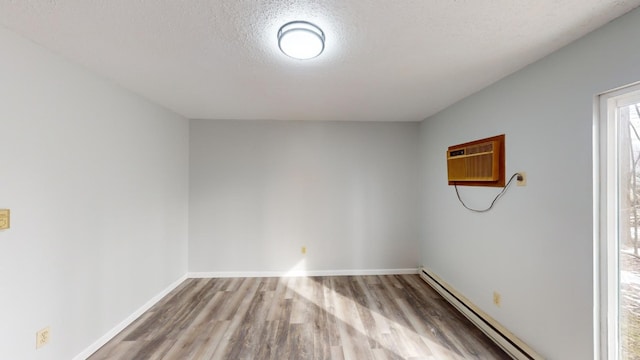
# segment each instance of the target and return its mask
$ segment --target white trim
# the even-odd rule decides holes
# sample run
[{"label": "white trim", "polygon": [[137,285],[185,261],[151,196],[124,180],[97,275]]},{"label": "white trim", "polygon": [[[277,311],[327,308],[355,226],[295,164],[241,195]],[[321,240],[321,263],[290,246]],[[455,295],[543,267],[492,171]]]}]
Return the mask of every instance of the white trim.
[{"label": "white trim", "polygon": [[594,183],[594,227],[593,231],[594,239],[593,247],[594,251],[594,351],[595,359],[606,359],[613,360],[619,358],[617,343],[619,338],[617,321],[618,317],[618,251],[618,215],[619,211],[618,196],[618,146],[617,139],[618,129],[617,108],[623,106],[640,101],[638,94],[640,83],[635,83],[599,95],[594,102],[594,134],[593,139],[594,155],[593,159],[594,167],[593,179]]},{"label": "white trim", "polygon": [[594,341],[594,359],[602,359],[602,346],[606,344],[601,340],[602,333],[601,326],[601,317],[600,312],[602,308],[601,294],[600,287],[602,286],[600,278],[601,250],[600,251],[601,225],[601,211],[603,196],[601,200],[601,188],[605,185],[601,179],[602,175],[600,169],[603,164],[601,158],[603,153],[600,148],[603,144],[601,138],[602,134],[601,125],[601,108],[599,96],[595,96],[593,103],[592,138],[592,157],[593,161],[592,176],[592,180],[593,186],[592,191],[593,207],[592,211],[593,237],[592,249],[593,255],[592,263],[593,291],[593,325],[592,334]]},{"label": "white trim", "polygon": [[434,273],[423,266],[420,272],[420,277],[442,296],[461,313],[466,317],[477,327],[513,358],[519,360],[541,360],[544,358],[535,352],[534,350],[482,310]]},{"label": "white trim", "polygon": [[154,305],[188,278],[187,275],[183,275],[177,280],[171,284],[130,315],[120,323],[113,328],[80,353],[73,358],[73,360],[85,360],[104,345],[137,319]]},{"label": "white trim", "polygon": [[360,270],[356,269],[352,270],[306,270],[284,271],[250,271],[246,272],[240,271],[202,272],[189,272],[187,275],[188,278],[226,278],[239,277],[243,278],[260,277],[289,277],[312,276],[353,276],[376,275],[416,274],[420,273],[418,268],[402,268],[400,269],[366,269]]}]

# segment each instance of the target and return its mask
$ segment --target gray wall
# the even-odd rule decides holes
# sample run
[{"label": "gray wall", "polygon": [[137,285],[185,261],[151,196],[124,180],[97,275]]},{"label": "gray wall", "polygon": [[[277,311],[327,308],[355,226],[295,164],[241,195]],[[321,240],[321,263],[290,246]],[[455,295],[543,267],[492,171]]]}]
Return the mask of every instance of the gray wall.
[{"label": "gray wall", "polygon": [[[0,46],[2,53],[0,64],[0,207],[12,209],[12,228],[0,233],[0,359],[71,359],[130,315],[136,310],[186,273],[187,263],[188,137],[188,121],[153,105],[73,65],[26,40],[0,28]],[[35,351],[35,332],[48,324],[51,328],[52,343]]]},{"label": "gray wall", "polygon": [[[294,269],[312,271],[416,268],[418,262],[418,169],[418,123],[254,121],[205,121],[192,120],[190,148],[190,216],[189,270],[193,272],[284,272]],[[300,250],[303,245],[309,249],[304,257]]]},{"label": "gray wall", "polygon": [[[640,37],[640,10],[635,10],[563,49],[424,121],[421,128],[423,210],[422,219],[422,262],[548,359],[593,359],[593,273],[593,146],[592,139],[594,98],[598,93],[640,80],[640,49],[637,45]],[[502,133],[506,133],[507,174],[525,170],[528,175],[528,186],[511,188],[491,213],[479,214],[467,212],[457,201],[453,188],[447,185],[445,150],[447,146]],[[498,189],[462,188],[461,194],[472,206],[481,207],[489,203]],[[491,303],[494,289],[502,294],[502,306],[498,308]]]}]

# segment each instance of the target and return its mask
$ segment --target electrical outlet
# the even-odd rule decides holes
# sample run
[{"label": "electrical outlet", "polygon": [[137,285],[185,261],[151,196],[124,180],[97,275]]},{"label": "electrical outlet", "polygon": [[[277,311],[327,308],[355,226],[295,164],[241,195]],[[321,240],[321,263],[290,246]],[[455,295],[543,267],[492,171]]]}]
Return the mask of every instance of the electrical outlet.
[{"label": "electrical outlet", "polygon": [[520,186],[526,186],[527,182],[527,179],[526,172],[518,172],[519,175],[517,179],[517,185]]},{"label": "electrical outlet", "polygon": [[493,294],[493,302],[496,306],[500,307],[501,303],[501,296],[498,292],[494,291]]},{"label": "electrical outlet", "polygon": [[50,341],[51,336],[50,327],[47,327],[37,331],[36,336],[36,349],[39,349],[44,346],[48,344]]},{"label": "electrical outlet", "polygon": [[0,230],[10,229],[10,210],[8,209],[0,209]]},{"label": "electrical outlet", "polygon": [[304,256],[307,252],[307,250],[306,246],[302,246],[301,251],[301,252]]}]

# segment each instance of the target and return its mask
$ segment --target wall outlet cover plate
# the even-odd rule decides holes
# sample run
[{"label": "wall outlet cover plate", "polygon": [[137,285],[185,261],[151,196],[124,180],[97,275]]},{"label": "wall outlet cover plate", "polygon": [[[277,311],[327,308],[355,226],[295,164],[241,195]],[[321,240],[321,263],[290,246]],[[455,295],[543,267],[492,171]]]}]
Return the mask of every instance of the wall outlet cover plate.
[{"label": "wall outlet cover plate", "polygon": [[10,229],[10,210],[8,209],[0,209],[0,230]]},{"label": "wall outlet cover plate", "polygon": [[39,349],[44,346],[48,344],[50,341],[51,332],[50,327],[47,327],[37,331],[36,336],[36,349]]},{"label": "wall outlet cover plate", "polygon": [[519,172],[521,180],[518,179],[517,182],[517,186],[526,186],[527,182],[527,177],[526,172]]}]

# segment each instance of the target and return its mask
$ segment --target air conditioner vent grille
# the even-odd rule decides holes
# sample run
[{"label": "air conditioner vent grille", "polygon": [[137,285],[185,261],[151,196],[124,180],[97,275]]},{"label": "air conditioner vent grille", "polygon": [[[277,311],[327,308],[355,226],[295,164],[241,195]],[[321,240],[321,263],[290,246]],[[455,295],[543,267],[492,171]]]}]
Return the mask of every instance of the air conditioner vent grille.
[{"label": "air conditioner vent grille", "polygon": [[473,154],[487,152],[492,152],[494,147],[494,143],[490,141],[490,143],[481,144],[474,146],[469,146],[467,152],[469,154]]},{"label": "air conditioner vent grille", "polygon": [[487,184],[490,186],[502,180],[501,174],[504,170],[503,158],[504,134],[497,137],[484,139],[464,144],[449,147],[447,151],[447,167],[449,184],[457,183],[473,185],[482,185]]}]

